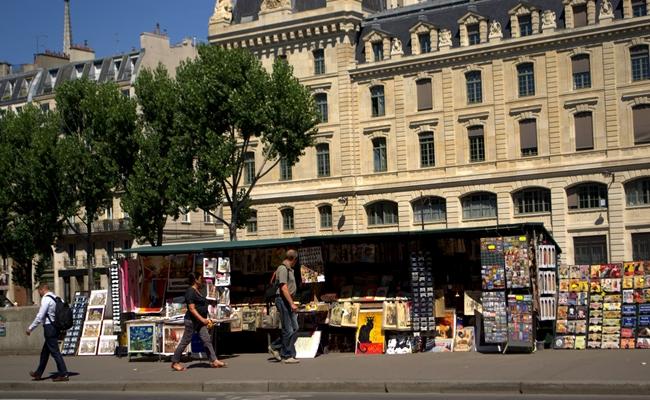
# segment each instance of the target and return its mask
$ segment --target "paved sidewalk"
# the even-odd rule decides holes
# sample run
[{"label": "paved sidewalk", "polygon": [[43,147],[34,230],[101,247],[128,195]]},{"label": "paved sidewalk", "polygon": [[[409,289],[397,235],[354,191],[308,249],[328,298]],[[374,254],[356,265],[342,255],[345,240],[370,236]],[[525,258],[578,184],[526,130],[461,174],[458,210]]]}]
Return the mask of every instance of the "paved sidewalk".
[{"label": "paved sidewalk", "polygon": [[[207,362],[198,361],[188,364],[188,371],[172,372],[169,362],[120,359],[113,357],[67,357],[66,362],[70,371],[78,374],[71,377],[70,382],[58,383],[48,381],[32,382],[27,373],[37,365],[37,356],[0,356],[0,391],[46,390],[160,391],[248,392],[388,392],[398,393],[429,392],[433,393],[468,392],[595,394],[611,395],[618,394],[650,395],[650,350],[632,350],[564,351],[544,350],[533,354],[428,353],[408,355],[356,356],[352,354],[329,354],[305,360],[294,366],[269,361],[267,354],[245,354],[222,359],[228,362],[228,368],[220,369],[207,368]],[[47,370],[54,373],[55,365],[51,359]]]}]

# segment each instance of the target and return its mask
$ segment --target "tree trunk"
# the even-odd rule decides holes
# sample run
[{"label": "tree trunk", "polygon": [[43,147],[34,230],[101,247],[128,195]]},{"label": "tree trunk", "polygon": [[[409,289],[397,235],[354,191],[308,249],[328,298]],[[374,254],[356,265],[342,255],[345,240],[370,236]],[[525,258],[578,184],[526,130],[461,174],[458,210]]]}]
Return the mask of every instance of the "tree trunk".
[{"label": "tree trunk", "polygon": [[86,259],[88,271],[88,290],[91,291],[95,289],[94,280],[94,270],[93,266],[94,258],[94,253],[92,247],[92,216],[87,214],[86,224],[87,222],[87,233],[86,237],[87,241],[87,249],[86,247],[87,255],[87,259]]},{"label": "tree trunk", "polygon": [[162,223],[159,223],[157,229],[157,238],[155,246],[162,246],[163,242],[163,237],[165,222],[166,222],[163,218]]},{"label": "tree trunk", "polygon": [[[231,204],[231,216],[230,225],[228,226],[229,230],[230,237],[230,241],[237,241],[238,209],[237,204]],[[234,200],[235,196],[233,196]]]}]

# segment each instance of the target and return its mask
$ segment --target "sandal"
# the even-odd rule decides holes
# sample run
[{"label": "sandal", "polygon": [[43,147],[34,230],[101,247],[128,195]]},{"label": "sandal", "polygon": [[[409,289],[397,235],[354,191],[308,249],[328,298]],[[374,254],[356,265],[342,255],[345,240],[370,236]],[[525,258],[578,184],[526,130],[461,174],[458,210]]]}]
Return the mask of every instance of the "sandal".
[{"label": "sandal", "polygon": [[217,360],[214,361],[214,362],[210,364],[211,368],[223,368],[227,367],[227,364],[224,362]]},{"label": "sandal", "polygon": [[181,364],[179,363],[172,363],[171,368],[175,371],[185,371],[187,368]]}]

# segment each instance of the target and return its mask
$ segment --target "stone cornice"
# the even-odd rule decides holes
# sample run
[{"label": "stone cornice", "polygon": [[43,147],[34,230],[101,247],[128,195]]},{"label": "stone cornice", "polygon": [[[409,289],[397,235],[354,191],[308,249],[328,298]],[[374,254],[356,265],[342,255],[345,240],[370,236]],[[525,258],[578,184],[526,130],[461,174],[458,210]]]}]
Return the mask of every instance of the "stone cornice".
[{"label": "stone cornice", "polygon": [[480,62],[493,59],[499,59],[537,52],[570,49],[579,45],[633,38],[650,34],[650,17],[639,17],[627,19],[616,20],[609,24],[591,26],[587,29],[562,29],[549,34],[537,34],[520,38],[505,39],[497,43],[483,43],[478,45],[463,47],[456,47],[444,52],[433,52],[420,55],[402,57],[398,60],[388,60],[378,63],[360,64],[357,68],[350,71],[351,79],[356,80],[365,80],[376,75],[389,75],[414,73],[421,69],[434,69]]},{"label": "stone cornice", "polygon": [[412,129],[427,125],[428,126],[436,126],[438,123],[438,118],[431,118],[427,119],[414,121],[409,122],[409,127]]}]

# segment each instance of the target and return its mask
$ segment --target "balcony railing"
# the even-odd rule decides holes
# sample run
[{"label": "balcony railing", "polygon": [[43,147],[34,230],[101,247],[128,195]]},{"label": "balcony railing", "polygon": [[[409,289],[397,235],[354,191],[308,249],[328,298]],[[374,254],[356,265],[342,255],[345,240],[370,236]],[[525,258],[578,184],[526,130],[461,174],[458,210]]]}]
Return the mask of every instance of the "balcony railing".
[{"label": "balcony railing", "polygon": [[[122,218],[120,219],[111,219],[96,221],[92,223],[92,233],[109,232],[115,232],[128,231],[130,227],[130,218]],[[66,235],[86,234],[87,230],[86,225],[82,223],[74,223],[75,229],[66,225],[63,232]]]},{"label": "balcony railing", "polygon": [[[70,258],[66,257],[63,261],[64,268],[72,269],[79,268],[88,268],[88,260],[86,257],[82,257]],[[93,264],[94,267],[105,267],[110,266],[111,258],[107,256],[102,256],[100,257],[95,257],[95,260]]]}]

